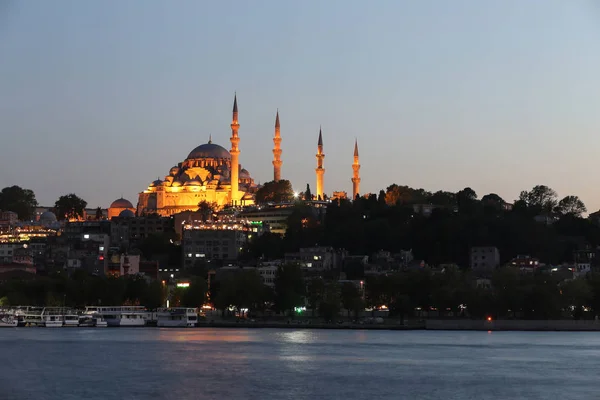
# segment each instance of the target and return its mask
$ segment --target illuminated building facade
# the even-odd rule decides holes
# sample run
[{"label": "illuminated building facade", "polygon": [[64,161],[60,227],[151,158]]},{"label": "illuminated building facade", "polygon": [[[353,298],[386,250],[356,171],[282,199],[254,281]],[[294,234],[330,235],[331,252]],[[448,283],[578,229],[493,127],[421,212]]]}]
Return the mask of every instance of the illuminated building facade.
[{"label": "illuminated building facade", "polygon": [[210,260],[236,260],[247,240],[251,239],[253,235],[262,235],[263,227],[261,223],[255,223],[245,220],[230,220],[215,222],[210,221],[205,223],[197,221],[186,223],[183,228],[182,244],[184,263],[184,267],[193,267],[197,261]]},{"label": "illuminated building facade", "polygon": [[256,190],[257,186],[247,170],[242,168],[239,162],[240,151],[239,146],[240,138],[238,134],[239,128],[237,102],[235,97],[231,127],[232,131],[230,151],[219,145],[212,142],[212,137],[208,142],[193,149],[183,162],[171,168],[164,180],[158,179],[152,182],[146,190],[139,194],[137,210],[139,216],[156,213],[162,216],[169,216],[186,211],[194,211],[198,209],[198,204],[204,201],[216,204],[219,208],[229,204],[236,205],[249,205],[254,203],[253,194]]}]

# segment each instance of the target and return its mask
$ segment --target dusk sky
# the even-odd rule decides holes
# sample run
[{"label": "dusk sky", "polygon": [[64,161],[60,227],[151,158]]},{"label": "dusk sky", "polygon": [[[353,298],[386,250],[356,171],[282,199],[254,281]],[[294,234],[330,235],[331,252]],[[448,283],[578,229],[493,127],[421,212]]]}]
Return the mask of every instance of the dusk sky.
[{"label": "dusk sky", "polygon": [[307,182],[315,192],[316,143],[320,124],[323,130],[325,161],[325,191],[343,190],[350,193],[354,139],[358,138],[361,166],[361,193],[376,192],[393,183],[432,190],[456,191],[470,185],[480,197],[494,191],[509,202],[538,183],[548,185],[562,196],[578,194],[592,212],[600,208],[600,78],[600,7],[595,1],[351,1],[347,0],[249,1],[0,1],[0,187],[16,184],[34,190],[40,205],[53,205],[59,195],[73,192],[87,200],[90,207],[105,206],[122,195],[136,204],[137,194],[179,162],[212,134],[213,141],[229,149],[231,113],[234,91],[238,96],[240,119],[240,161],[258,183],[273,180],[272,141],[276,108],[280,110],[283,154],[282,178],[289,179],[296,190],[303,190]]}]

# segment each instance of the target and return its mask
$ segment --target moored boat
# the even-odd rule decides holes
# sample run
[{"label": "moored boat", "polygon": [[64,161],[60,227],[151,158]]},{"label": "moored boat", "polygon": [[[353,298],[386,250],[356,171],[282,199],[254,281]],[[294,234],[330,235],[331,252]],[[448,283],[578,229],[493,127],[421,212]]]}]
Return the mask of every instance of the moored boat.
[{"label": "moored boat", "polygon": [[91,314],[84,314],[79,316],[79,321],[78,326],[83,327],[108,327],[107,323],[102,317],[102,316],[96,313]]},{"label": "moored boat", "polygon": [[0,310],[0,327],[17,327],[18,325],[18,318],[13,311],[9,310]]},{"label": "moored boat", "polygon": [[61,309],[53,308],[44,308],[41,314],[41,324],[37,326],[39,326],[51,328],[62,327],[64,323],[64,316]]},{"label": "moored boat", "polygon": [[85,314],[97,314],[103,318],[109,327],[138,327],[146,325],[146,321],[151,318],[151,313],[146,310],[144,306],[99,306],[97,307],[86,307]]},{"label": "moored boat", "polygon": [[159,308],[156,313],[158,327],[193,327],[197,325],[198,319],[198,310],[194,308],[175,307],[177,308]]}]

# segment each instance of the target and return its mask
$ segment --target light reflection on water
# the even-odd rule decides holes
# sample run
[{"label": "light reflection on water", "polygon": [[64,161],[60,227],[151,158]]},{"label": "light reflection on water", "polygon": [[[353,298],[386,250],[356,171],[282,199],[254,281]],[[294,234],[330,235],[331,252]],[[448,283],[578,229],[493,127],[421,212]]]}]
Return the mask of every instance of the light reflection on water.
[{"label": "light reflection on water", "polygon": [[368,331],[248,329],[45,329],[0,329],[3,359],[0,369],[1,399],[38,399],[47,400],[84,399],[88,400],[159,399],[338,399],[350,400],[367,398],[410,399],[501,399],[517,398],[538,399],[579,399],[596,398],[596,369],[600,346],[600,336],[594,333],[538,332],[447,332],[413,331],[407,332]]}]

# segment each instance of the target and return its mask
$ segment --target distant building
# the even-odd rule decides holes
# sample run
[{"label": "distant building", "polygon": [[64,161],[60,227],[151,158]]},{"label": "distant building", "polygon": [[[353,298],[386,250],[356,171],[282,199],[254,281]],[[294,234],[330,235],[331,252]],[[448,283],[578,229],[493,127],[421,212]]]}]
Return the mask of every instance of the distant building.
[{"label": "distant building", "polygon": [[173,218],[167,217],[160,217],[155,215],[151,216],[135,217],[130,210],[125,210],[120,213],[120,215],[111,219],[111,243],[117,246],[126,246],[142,241],[148,237],[155,234],[174,233]]},{"label": "distant building", "polygon": [[545,264],[540,263],[538,259],[531,257],[528,255],[518,255],[509,262],[509,266],[518,268],[521,272],[528,273],[534,272],[541,267]]},{"label": "distant building", "polygon": [[261,277],[263,284],[270,287],[275,287],[275,280],[278,268],[278,266],[274,264],[270,263],[266,263],[259,266],[257,270]]},{"label": "distant building", "polygon": [[[127,211],[131,211],[131,216],[135,216],[136,209],[131,202],[123,198],[120,198],[112,202],[108,210],[107,217],[110,220],[115,217],[121,216],[120,214]],[[125,215],[130,215],[126,213]]]},{"label": "distant building", "polygon": [[18,214],[14,212],[10,211],[0,211],[0,228],[6,228],[17,225],[18,220]]},{"label": "distant building", "polygon": [[310,248],[300,248],[299,252],[285,253],[285,263],[293,263],[298,264],[304,268],[315,270],[330,270],[339,266],[340,258],[332,247],[312,247]]},{"label": "distant building", "polygon": [[292,204],[278,204],[276,205],[268,205],[252,207],[248,207],[239,213],[239,217],[254,222],[261,222],[269,226],[270,232],[282,235],[284,235],[287,229],[287,223],[289,216],[293,213],[294,209]]},{"label": "distant building", "polygon": [[470,253],[470,266],[473,271],[490,272],[497,268],[500,264],[500,256],[499,251],[497,247],[489,246],[477,246],[471,248]]},{"label": "distant building", "polygon": [[246,220],[228,220],[230,221],[188,223],[183,228],[182,244],[184,264],[186,268],[193,267],[196,261],[204,259],[213,260],[237,260],[237,259],[247,240],[252,238],[252,235],[258,235],[262,234],[262,224],[258,223],[252,223]]}]

